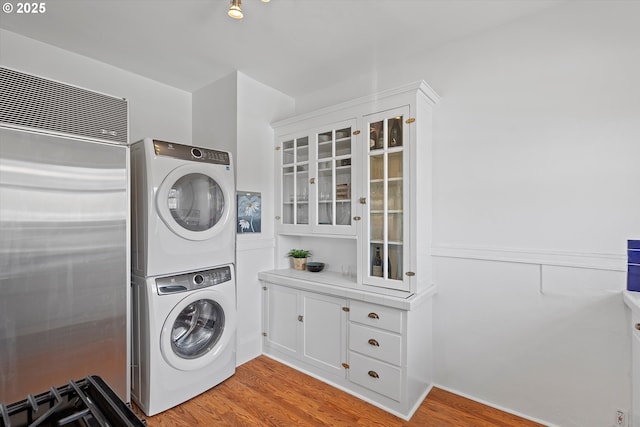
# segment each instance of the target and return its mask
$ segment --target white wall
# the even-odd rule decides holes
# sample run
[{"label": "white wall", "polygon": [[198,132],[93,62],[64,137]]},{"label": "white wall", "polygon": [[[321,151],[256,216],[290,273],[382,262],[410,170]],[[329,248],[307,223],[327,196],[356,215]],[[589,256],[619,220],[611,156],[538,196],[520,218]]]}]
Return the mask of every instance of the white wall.
[{"label": "white wall", "polygon": [[237,146],[238,172],[237,189],[241,191],[260,192],[262,197],[261,212],[261,233],[253,234],[237,234],[238,312],[240,321],[238,325],[238,363],[242,363],[262,353],[262,296],[261,285],[257,278],[257,272],[273,269],[274,251],[274,222],[275,210],[273,204],[274,196],[274,136],[270,123],[293,112],[293,99],[238,72],[238,135]]},{"label": "white wall", "polygon": [[196,91],[193,95],[193,127],[194,145],[230,150],[235,156],[237,191],[261,192],[261,232],[253,234],[238,234],[236,249],[236,269],[238,312],[237,343],[237,363],[241,364],[261,354],[262,350],[261,286],[257,278],[257,272],[273,269],[274,251],[274,144],[274,136],[270,123],[291,113],[294,105],[291,98],[239,72],[235,72]]},{"label": "white wall", "polygon": [[640,2],[596,1],[567,3],[532,16],[403,60],[395,57],[392,64],[296,100],[299,112],[424,78],[443,98],[434,111],[434,253],[435,281],[440,290],[435,302],[435,369],[438,384],[506,409],[560,426],[605,427],[612,425],[615,408],[630,408],[630,351],[627,315],[620,293],[624,288],[626,239],[640,236],[640,199],[637,195],[640,123],[640,85],[636,84],[640,73]]},{"label": "white wall", "polygon": [[129,102],[130,120],[130,141],[134,142],[147,136],[174,141],[181,141],[191,144],[191,94],[101,62],[4,30],[0,30],[0,62],[3,66],[111,95],[127,98]]},{"label": "white wall", "polygon": [[192,117],[193,145],[203,147],[228,151],[232,153],[233,159],[237,159],[237,96],[237,73],[232,73],[192,93]]}]

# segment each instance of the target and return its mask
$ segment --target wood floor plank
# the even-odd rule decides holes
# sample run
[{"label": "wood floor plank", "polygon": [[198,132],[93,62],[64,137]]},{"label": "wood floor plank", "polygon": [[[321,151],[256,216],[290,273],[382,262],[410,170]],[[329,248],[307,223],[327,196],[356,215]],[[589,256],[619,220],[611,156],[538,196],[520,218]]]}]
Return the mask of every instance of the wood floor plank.
[{"label": "wood floor plank", "polygon": [[352,427],[359,426],[380,427],[540,427],[544,426],[434,387],[410,421],[405,421],[331,386],[265,356],[261,356],[240,366],[233,377],[188,402],[152,417],[147,417],[134,405],[134,409],[142,418],[146,418],[148,427]]}]

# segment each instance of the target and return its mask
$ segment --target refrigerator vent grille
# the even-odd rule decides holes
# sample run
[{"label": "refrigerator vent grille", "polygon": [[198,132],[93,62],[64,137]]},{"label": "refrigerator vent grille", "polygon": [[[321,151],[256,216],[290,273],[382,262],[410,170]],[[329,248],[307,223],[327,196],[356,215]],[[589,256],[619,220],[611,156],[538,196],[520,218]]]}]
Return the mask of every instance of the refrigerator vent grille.
[{"label": "refrigerator vent grille", "polygon": [[30,128],[36,130],[82,137],[96,140],[122,144],[128,144],[128,103],[126,99],[111,96],[9,69],[0,66],[0,124],[4,124]]}]

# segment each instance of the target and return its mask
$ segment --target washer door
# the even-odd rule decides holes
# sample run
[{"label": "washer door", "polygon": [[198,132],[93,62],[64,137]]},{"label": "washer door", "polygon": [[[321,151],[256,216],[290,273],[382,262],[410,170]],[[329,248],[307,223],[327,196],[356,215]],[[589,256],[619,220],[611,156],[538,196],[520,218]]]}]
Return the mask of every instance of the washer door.
[{"label": "washer door", "polygon": [[159,186],[156,195],[156,208],[159,215],[168,228],[180,237],[190,240],[203,240],[210,239],[223,230],[226,224],[231,220],[235,205],[230,185],[224,185],[231,177],[227,175],[232,172],[219,170],[217,166],[213,166],[206,164],[192,164],[181,166],[170,172]]},{"label": "washer door", "polygon": [[166,362],[177,369],[187,371],[199,369],[213,362],[220,353],[230,345],[236,328],[236,317],[234,304],[220,292],[213,290],[194,291],[178,303],[170,313],[164,323],[161,334],[161,351]]}]

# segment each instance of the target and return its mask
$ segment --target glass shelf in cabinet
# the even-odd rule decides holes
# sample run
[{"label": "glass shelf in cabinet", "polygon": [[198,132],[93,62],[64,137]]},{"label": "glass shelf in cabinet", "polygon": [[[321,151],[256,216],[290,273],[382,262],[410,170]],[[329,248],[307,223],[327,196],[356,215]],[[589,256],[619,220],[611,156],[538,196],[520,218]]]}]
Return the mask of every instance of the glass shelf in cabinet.
[{"label": "glass shelf in cabinet", "polygon": [[350,137],[351,132],[351,128],[342,128],[344,129],[340,129],[336,130],[336,138],[345,138]]}]

